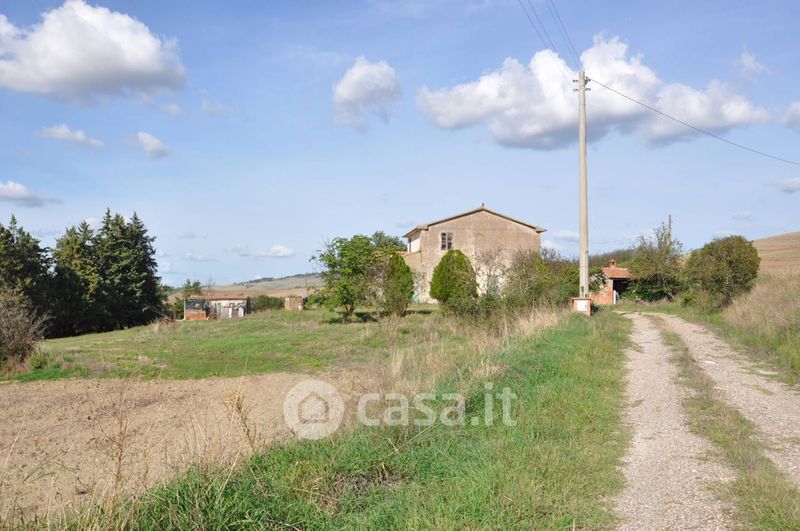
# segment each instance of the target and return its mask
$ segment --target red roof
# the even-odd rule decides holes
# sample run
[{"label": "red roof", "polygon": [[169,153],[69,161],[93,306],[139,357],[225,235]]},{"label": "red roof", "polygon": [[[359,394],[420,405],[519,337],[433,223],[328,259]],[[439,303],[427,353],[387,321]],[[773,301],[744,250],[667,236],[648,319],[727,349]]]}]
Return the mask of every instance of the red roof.
[{"label": "red roof", "polygon": [[631,275],[630,271],[626,268],[617,267],[615,259],[609,262],[609,266],[603,268],[602,270],[606,278],[613,279],[630,279]]}]

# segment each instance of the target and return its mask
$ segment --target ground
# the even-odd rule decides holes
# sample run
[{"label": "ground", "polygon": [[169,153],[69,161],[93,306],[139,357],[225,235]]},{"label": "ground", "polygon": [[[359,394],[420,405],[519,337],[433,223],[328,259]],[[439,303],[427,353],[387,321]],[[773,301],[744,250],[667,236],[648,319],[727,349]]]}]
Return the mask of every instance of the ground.
[{"label": "ground", "polygon": [[[421,309],[401,320],[370,321],[367,316],[346,325],[330,312],[270,312],[237,321],[184,323],[168,328],[149,327],[47,342],[54,366],[0,384],[0,399],[5,415],[0,431],[0,526],[40,517],[54,524],[69,507],[74,527],[227,528],[248,521],[307,529],[376,528],[576,528],[589,529],[736,528],[800,528],[800,394],[775,357],[756,357],[678,306],[604,309],[591,318],[554,312],[509,317],[494,329],[444,318],[431,309]],[[464,415],[484,412],[486,389],[510,388],[516,395],[512,424],[369,428],[350,423],[332,439],[301,443],[284,424],[281,407],[286,390],[308,376],[327,380],[341,392],[350,411],[359,394],[372,390],[459,392],[465,395]],[[71,373],[101,376],[66,379]]]}]

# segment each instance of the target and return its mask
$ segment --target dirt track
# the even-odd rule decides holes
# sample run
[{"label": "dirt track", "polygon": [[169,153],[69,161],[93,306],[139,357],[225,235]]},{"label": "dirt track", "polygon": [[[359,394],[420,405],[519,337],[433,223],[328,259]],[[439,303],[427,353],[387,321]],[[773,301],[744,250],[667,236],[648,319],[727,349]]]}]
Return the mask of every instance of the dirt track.
[{"label": "dirt track", "polygon": [[624,460],[623,471],[627,481],[626,488],[616,500],[617,510],[622,519],[621,529],[717,529],[730,527],[731,509],[714,496],[713,486],[732,479],[735,475],[721,460],[710,443],[690,431],[687,424],[688,418],[681,402],[688,392],[678,381],[678,369],[670,360],[672,352],[662,339],[658,327],[641,314],[634,313],[626,315],[633,320],[634,327],[631,339],[634,345],[628,352],[628,374],[627,391],[629,403],[625,418],[633,433],[631,446]]},{"label": "dirt track", "polygon": [[775,373],[751,362],[705,328],[671,315],[663,315],[671,330],[678,334],[713,382],[722,399],[732,406],[757,427],[760,442],[765,446],[767,455],[788,480],[800,487],[800,393],[797,388],[781,383],[774,378]]},{"label": "dirt track", "polygon": [[[8,383],[0,385],[0,521],[17,521],[20,516],[57,514],[65,509],[117,493],[137,492],[170,478],[193,463],[233,463],[249,453],[251,449],[294,436],[284,424],[282,409],[284,395],[294,385],[309,375],[277,373],[268,375],[186,381],[70,380],[27,383]],[[370,384],[363,370],[313,375],[333,384],[350,407],[353,398]]]}]

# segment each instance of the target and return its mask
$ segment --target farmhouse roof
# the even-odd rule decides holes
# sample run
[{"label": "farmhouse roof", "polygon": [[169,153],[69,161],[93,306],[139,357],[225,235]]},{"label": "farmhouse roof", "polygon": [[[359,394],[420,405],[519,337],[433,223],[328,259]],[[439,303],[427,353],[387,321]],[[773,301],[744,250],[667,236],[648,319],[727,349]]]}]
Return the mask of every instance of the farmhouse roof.
[{"label": "farmhouse roof", "polygon": [[538,233],[546,232],[546,229],[525,222],[491,210],[482,205],[478,208],[439,220],[425,224],[417,226],[405,234],[404,237],[408,238],[419,231],[426,230],[433,226],[449,221],[474,214],[480,212],[485,212],[524,226],[534,229]]},{"label": "farmhouse roof", "polygon": [[613,279],[631,279],[631,273],[627,268],[617,267],[616,260],[610,260],[608,266],[603,268],[602,270],[606,278]]}]

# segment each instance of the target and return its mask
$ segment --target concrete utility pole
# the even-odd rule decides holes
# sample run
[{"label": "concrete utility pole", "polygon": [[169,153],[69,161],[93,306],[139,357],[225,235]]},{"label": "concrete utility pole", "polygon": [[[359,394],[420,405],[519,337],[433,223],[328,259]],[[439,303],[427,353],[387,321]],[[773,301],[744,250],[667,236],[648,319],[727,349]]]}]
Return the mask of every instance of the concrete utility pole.
[{"label": "concrete utility pole", "polygon": [[586,121],[586,109],[585,96],[587,79],[582,69],[579,73],[578,85],[579,101],[579,148],[580,170],[580,219],[579,282],[579,298],[586,298],[590,297],[589,288],[589,261],[588,238],[588,205],[587,174]]}]

